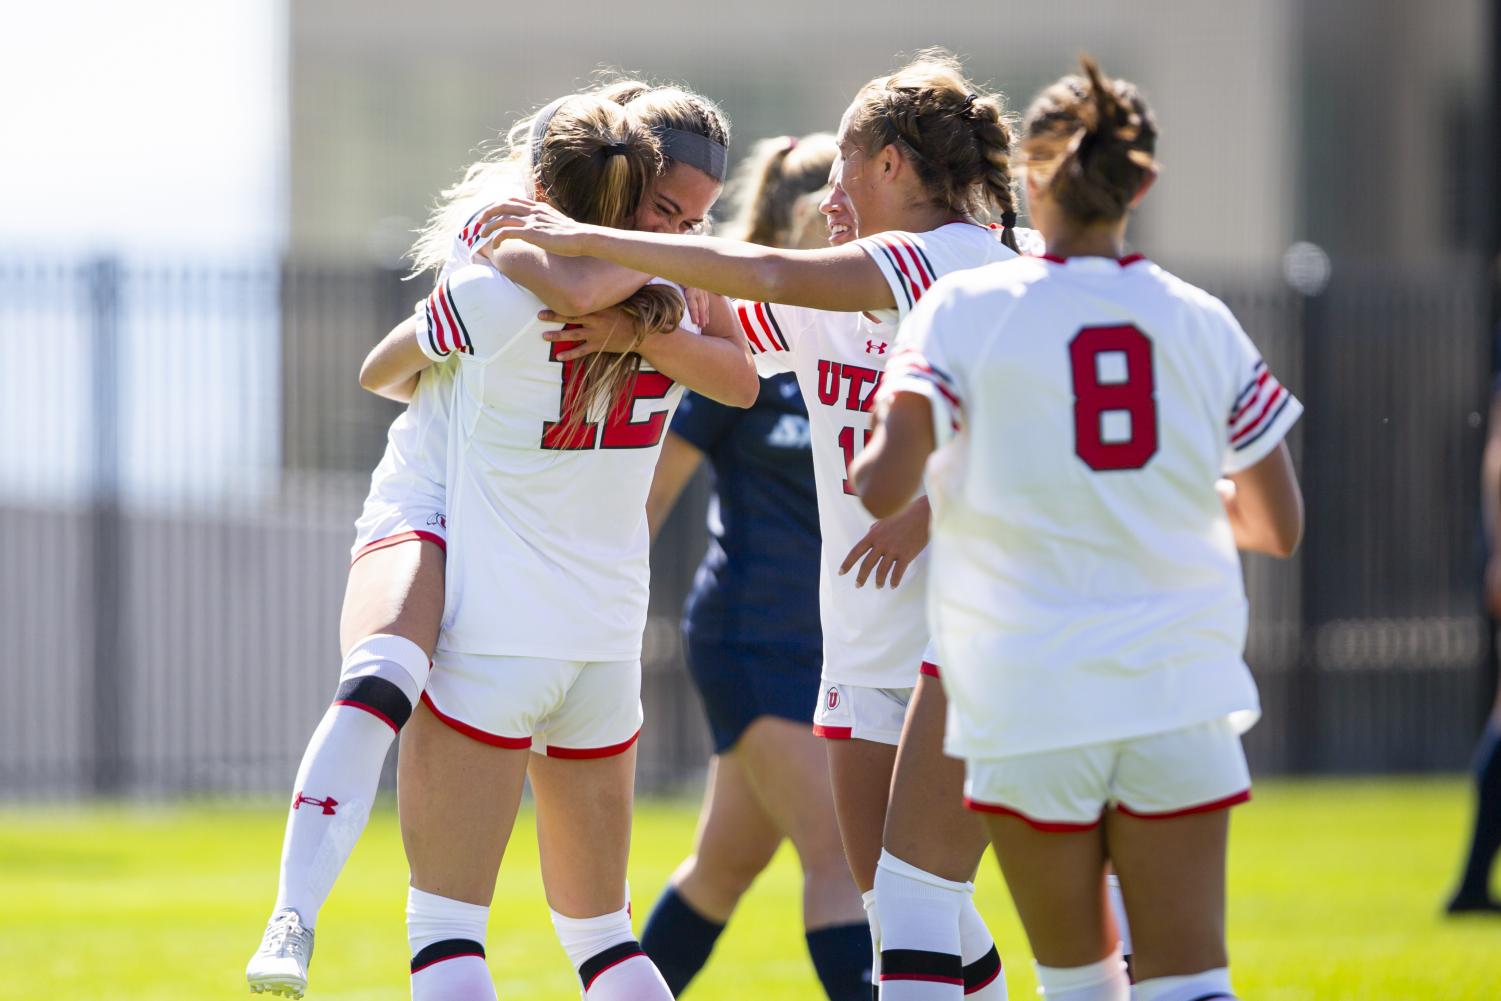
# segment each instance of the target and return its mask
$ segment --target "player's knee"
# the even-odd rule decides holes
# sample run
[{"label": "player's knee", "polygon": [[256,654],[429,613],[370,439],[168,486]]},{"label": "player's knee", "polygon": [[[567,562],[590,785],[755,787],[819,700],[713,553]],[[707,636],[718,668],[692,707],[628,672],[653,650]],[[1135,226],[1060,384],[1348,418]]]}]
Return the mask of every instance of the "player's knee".
[{"label": "player's knee", "polygon": [[352,707],[370,713],[398,732],[409,719],[423,688],[429,668],[428,658],[421,648],[404,637],[387,634],[376,634],[360,640],[350,649],[341,666],[340,682],[332,704]]}]

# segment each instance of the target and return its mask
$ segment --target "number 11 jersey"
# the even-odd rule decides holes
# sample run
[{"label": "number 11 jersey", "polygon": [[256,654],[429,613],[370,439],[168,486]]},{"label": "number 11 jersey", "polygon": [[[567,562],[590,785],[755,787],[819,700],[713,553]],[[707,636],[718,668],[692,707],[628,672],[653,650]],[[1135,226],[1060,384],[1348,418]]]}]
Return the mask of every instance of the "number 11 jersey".
[{"label": "number 11 jersey", "polygon": [[906,689],[914,686],[929,638],[924,602],[928,557],[926,548],[904,571],[900,586],[877,588],[873,573],[862,588],[855,587],[860,564],[840,576],[842,560],[875,524],[848,483],[848,466],[870,437],[870,410],[892,353],[901,321],[942,274],[1016,257],[992,230],[967,222],[955,222],[924,233],[884,232],[855,241],[878,266],[890,287],[897,307],[872,316],[767,303],[739,302],[735,308],[762,375],[795,371],[808,411],[822,543],[819,588],[824,650],[823,681],[875,688]]}]

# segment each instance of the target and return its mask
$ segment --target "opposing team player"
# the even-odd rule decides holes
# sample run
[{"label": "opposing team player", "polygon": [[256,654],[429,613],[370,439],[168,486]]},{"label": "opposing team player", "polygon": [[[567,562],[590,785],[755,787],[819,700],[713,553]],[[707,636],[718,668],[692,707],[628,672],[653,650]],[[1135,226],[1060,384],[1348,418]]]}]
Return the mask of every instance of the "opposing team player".
[{"label": "opposing team player", "polygon": [[[261,945],[246,969],[251,989],[297,997],[305,989],[317,915],[365,824],[389,745],[408,717],[424,684],[442,616],[447,523],[444,482],[454,359],[392,385],[384,385],[376,369],[363,374],[365,387],[409,404],[389,429],[387,446],[358,522],[341,623],[342,667],[338,692],[310,741],[298,773],[286,829],[276,904]],[[501,155],[472,164],[461,183],[444,192],[444,200],[412,252],[417,274],[432,269],[441,278],[470,262],[478,234],[468,225],[479,208],[507,195],[531,190],[514,154],[525,151],[532,118],[519,121]],[[557,258],[518,244],[495,261],[505,273],[554,308],[577,313],[608,306],[641,286],[648,277],[596,260]],[[706,150],[678,147],[683,163],[667,155],[635,217],[636,227],[668,232],[692,231],[717,195],[720,182],[701,160]],[[677,129],[722,146],[727,128],[718,110],[704,98],[675,87],[654,87],[638,81],[617,81],[599,88],[597,96],[631,108],[638,120],[658,134]]]},{"label": "opposing team player", "polygon": [[[494,882],[528,774],[535,797],[543,879],[557,932],[590,1001],[671,997],[632,933],[625,885],[636,741],[641,723],[639,656],[647,605],[647,533],[645,501],[658,448],[684,384],[731,405],[748,405],[758,389],[748,351],[722,299],[704,336],[675,327],[683,302],[671,285],[654,284],[635,292],[617,314],[613,334],[627,351],[577,358],[573,336],[537,319],[544,302],[485,263],[455,271],[419,309],[414,326],[392,332],[374,360],[384,382],[397,383],[430,362],[459,355],[447,468],[450,539],[445,617],[431,676],[405,733],[399,767],[401,822],[413,877],[408,904],[414,999],[495,998],[482,949]],[[658,138],[611,103],[581,95],[545,110],[534,130],[536,190],[550,203],[602,226],[628,224],[648,190]],[[697,135],[667,129],[659,140],[678,159],[722,167],[724,150]]]},{"label": "opposing team player", "polygon": [[[1000,96],[976,93],[954,57],[934,50],[862,88],[842,118],[833,188],[823,206],[833,234],[856,233],[860,239],[828,250],[785,250],[723,240],[624,233],[578,224],[547,208],[518,199],[489,210],[480,222],[506,244],[518,236],[557,254],[594,256],[745,300],[736,309],[762,372],[796,371],[810,415],[823,547],[819,589],[825,661],[814,732],[825,737],[841,833],[851,870],[864,898],[880,958],[880,989],[889,1001],[920,996],[936,984],[968,993],[979,1001],[1004,996],[1005,983],[994,942],[973,904],[972,878],[987,840],[982,825],[962,808],[963,766],[942,754],[943,693],[931,677],[932,665],[923,600],[929,513],[926,498],[877,521],[865,514],[847,481],[847,466],[868,435],[870,409],[901,320],[942,274],[1017,256],[1017,230],[1009,163],[1010,139]],[[996,231],[983,224],[989,215],[1000,218]]]},{"label": "opposing team player", "polygon": [[[1228,808],[1249,796],[1249,777],[1239,735],[1259,714],[1257,692],[1242,657],[1248,619],[1237,546],[1287,556],[1303,531],[1301,498],[1283,438],[1303,408],[1274,377],[1225,305],[1123,248],[1128,215],[1156,178],[1154,117],[1132,84],[1105,79],[1086,57],[1083,76],[1067,76],[1044,91],[1028,110],[1022,146],[1031,219],[1046,238],[1048,254],[952,275],[935,286],[905,325],[876,407],[876,432],[850,474],[870,511],[882,517],[905,506],[927,472],[935,514],[930,613],[949,695],[948,750],[966,760],[966,797],[985,821],[1038,962],[1043,995],[1057,1001],[1215,1001],[1232,998],[1223,932]],[[1135,985],[1129,989],[1099,880],[1108,862],[1119,872],[1134,939]],[[1230,480],[1223,503],[1216,481]]]},{"label": "opposing team player", "polygon": [[[648,518],[655,532],[694,473],[707,459],[716,485],[709,520],[711,540],[684,609],[683,636],[688,665],[707,716],[715,750],[693,852],[676,870],[642,930],[641,944],[676,996],[701,969],[744,892],[770,861],[784,837],[793,841],[803,870],[803,914],[808,952],[830,1001],[868,1001],[872,946],[860,899],[844,859],[821,742],[809,732],[806,720],[819,688],[821,649],[817,596],[819,531],[807,412],[792,374],[762,379],[760,395],[749,410],[733,409],[693,393],[685,394],[664,442],[648,499]],[[743,162],[729,188],[741,203],[730,234],[771,246],[824,246],[826,230],[817,206],[838,150],[832,135],[763,139]]]}]

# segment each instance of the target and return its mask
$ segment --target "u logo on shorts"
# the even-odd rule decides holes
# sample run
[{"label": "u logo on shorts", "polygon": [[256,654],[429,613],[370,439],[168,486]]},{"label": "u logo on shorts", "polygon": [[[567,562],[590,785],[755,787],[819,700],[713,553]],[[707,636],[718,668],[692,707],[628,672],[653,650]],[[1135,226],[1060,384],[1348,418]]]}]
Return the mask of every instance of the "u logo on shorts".
[{"label": "u logo on shorts", "polygon": [[836,709],[839,703],[839,693],[837,687],[832,686],[828,689],[826,702],[827,708],[831,711]]}]

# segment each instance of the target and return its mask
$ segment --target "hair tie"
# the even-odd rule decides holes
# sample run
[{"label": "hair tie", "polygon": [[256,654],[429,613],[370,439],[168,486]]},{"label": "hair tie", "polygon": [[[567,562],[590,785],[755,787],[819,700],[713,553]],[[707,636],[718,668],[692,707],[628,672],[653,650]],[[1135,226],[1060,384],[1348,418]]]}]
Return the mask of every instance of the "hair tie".
[{"label": "hair tie", "polygon": [[1006,211],[1001,214],[1001,225],[1003,229],[1011,229],[1015,227],[1017,220],[1017,214],[1013,211]]},{"label": "hair tie", "polygon": [[623,142],[616,142],[605,147],[604,151],[607,157],[620,155],[621,156],[628,154],[628,145]]},{"label": "hair tie", "polygon": [[963,112],[967,113],[971,112],[975,103],[978,99],[978,95],[974,93],[968,93],[965,97],[963,103]]}]

